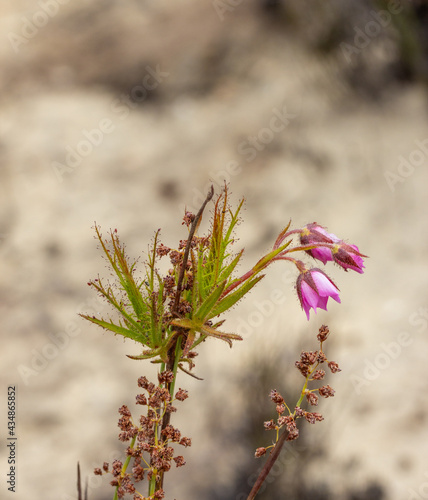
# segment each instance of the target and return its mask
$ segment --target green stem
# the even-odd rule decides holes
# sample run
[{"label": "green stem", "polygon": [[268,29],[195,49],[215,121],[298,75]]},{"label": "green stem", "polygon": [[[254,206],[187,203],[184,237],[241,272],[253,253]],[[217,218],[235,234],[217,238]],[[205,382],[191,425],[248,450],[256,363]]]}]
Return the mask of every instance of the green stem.
[{"label": "green stem", "polygon": [[149,487],[148,496],[150,497],[155,494],[156,488],[156,474],[153,474],[151,478],[149,483]]},{"label": "green stem", "polygon": [[[171,370],[174,375],[172,382],[170,384],[166,384],[171,397],[171,401],[173,400],[174,396],[175,383],[176,381],[178,366],[182,353],[181,342],[182,344],[182,336],[180,335],[177,339],[174,352],[173,363],[171,363],[171,358],[166,367],[166,370]],[[164,475],[163,471],[158,474],[159,478],[157,481],[155,473],[151,479],[149,485],[149,496],[154,493],[159,489],[163,487]],[[164,412],[160,434],[160,438],[162,441],[162,432],[170,422],[171,413]]]},{"label": "green stem", "polygon": [[[178,309],[181,295],[183,291],[182,288],[185,270],[188,260],[192,241],[206,205],[212,199],[214,192],[213,184],[210,189],[203,203],[191,224],[185,249],[183,255],[183,259],[179,274],[177,281],[177,287],[174,302],[170,312],[175,316],[178,316]],[[168,370],[172,371],[174,375],[173,381],[166,386],[173,400],[174,389],[178,366],[182,352],[181,346],[182,340],[182,335],[178,335],[175,339],[175,344],[171,345],[168,351],[168,359],[163,371]],[[164,474],[162,470],[157,474],[153,474],[149,484],[149,496],[153,494],[158,490],[163,488]],[[162,439],[162,432],[170,422],[170,413],[164,412],[162,422],[160,433],[160,439]]]},{"label": "green stem", "polygon": [[301,404],[304,398],[309,378],[312,372],[306,377],[306,378],[304,386],[303,386],[301,394],[299,399],[296,404],[296,407],[300,407]]},{"label": "green stem", "polygon": [[177,375],[178,365],[182,354],[181,341],[181,336],[180,336],[177,342],[176,346],[174,363],[172,373],[173,371],[174,376],[173,380],[170,385],[169,390],[171,398],[171,402],[174,398],[174,396],[175,384]]},{"label": "green stem", "polygon": [[[127,468],[128,467],[132,457],[129,454],[126,459],[122,467],[120,476],[121,478],[126,474]],[[114,495],[113,500],[118,500],[118,491],[119,485],[118,485],[115,490],[115,494]],[[137,436],[134,436],[131,441],[130,448],[133,449]]]}]

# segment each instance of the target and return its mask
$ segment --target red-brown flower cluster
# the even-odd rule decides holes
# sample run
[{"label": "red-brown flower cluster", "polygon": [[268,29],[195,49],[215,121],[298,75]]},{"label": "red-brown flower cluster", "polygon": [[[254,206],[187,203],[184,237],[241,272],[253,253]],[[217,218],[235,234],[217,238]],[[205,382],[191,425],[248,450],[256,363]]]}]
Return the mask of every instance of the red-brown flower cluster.
[{"label": "red-brown flower cluster", "polygon": [[[110,484],[117,489],[117,497],[122,498],[127,494],[133,495],[134,500],[141,500],[145,498],[136,491],[136,484],[145,478],[149,479],[169,471],[173,460],[177,468],[186,464],[182,455],[174,456],[174,450],[169,443],[174,443],[187,447],[191,445],[191,439],[183,436],[178,429],[169,424],[160,432],[164,415],[177,410],[171,404],[171,397],[168,390],[163,386],[172,381],[174,375],[169,371],[165,371],[158,375],[159,387],[144,377],[138,378],[138,386],[148,393],[136,395],[136,404],[147,406],[147,414],[140,416],[138,426],[133,422],[130,410],[125,404],[119,410],[120,417],[118,423],[120,429],[119,440],[125,442],[131,441],[126,451],[127,455],[132,460],[131,472],[127,472],[127,466],[118,460],[114,460],[110,469],[109,464],[105,462],[102,468],[96,468],[93,472],[97,475],[108,473],[112,474],[113,478]],[[175,395],[175,399],[182,401],[188,397],[188,392],[180,388]],[[151,498],[156,499],[165,498],[163,489],[158,489]],[[144,453],[149,455],[144,458]]]},{"label": "red-brown flower cluster", "polygon": [[[323,343],[327,340],[329,333],[329,328],[324,325],[320,327],[317,338],[320,343],[319,351],[301,351],[300,360],[296,361],[295,365],[305,378],[305,383],[299,400],[292,413],[286,404],[281,394],[276,390],[272,390],[269,397],[276,406],[276,411],[278,415],[276,421],[274,419],[264,422],[264,426],[266,430],[279,430],[284,427],[287,433],[287,441],[296,440],[299,436],[299,430],[296,423],[297,418],[305,418],[306,421],[312,424],[323,420],[323,416],[319,413],[306,411],[299,406],[305,397],[310,406],[317,406],[319,401],[319,396],[326,398],[334,396],[335,392],[330,385],[324,385],[318,388],[312,389],[307,388],[309,383],[315,381],[323,380],[325,376],[325,370],[318,367],[326,362],[332,374],[340,371],[337,363],[332,361],[328,361],[326,356],[322,349]],[[255,456],[260,457],[266,454],[268,448],[260,447],[255,451]],[[289,415],[283,415],[286,409]]]}]

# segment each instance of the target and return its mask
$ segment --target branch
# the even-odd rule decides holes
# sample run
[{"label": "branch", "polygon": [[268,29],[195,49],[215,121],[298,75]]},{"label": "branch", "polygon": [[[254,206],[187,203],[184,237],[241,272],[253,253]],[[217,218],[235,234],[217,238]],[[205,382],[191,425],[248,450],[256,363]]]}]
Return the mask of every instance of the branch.
[{"label": "branch", "polygon": [[171,313],[177,313],[179,304],[180,297],[182,290],[182,284],[191,246],[191,243],[195,232],[198,226],[204,210],[208,202],[212,199],[214,192],[213,184],[211,186],[210,190],[208,193],[205,200],[202,205],[191,224],[188,238],[183,256],[182,264],[180,269],[180,273],[178,278],[176,294],[174,304]]},{"label": "branch", "polygon": [[253,487],[246,500],[253,500],[263,483],[267,477],[271,469],[278,457],[285,442],[289,432],[285,429],[279,438],[273,450],[269,456]]},{"label": "branch", "polygon": [[[214,192],[213,184],[205,199],[202,205],[191,224],[188,238],[183,256],[183,258],[177,283],[177,288],[174,303],[170,313],[178,316],[178,309],[186,265],[188,260],[192,240],[201,218],[204,210],[208,202],[212,199]],[[165,385],[171,395],[171,400],[173,397],[172,390],[174,387],[178,364],[182,351],[179,347],[177,350],[177,342],[181,342],[181,335],[177,335],[174,342],[171,346],[168,352],[168,359],[166,369],[172,371],[174,374],[174,381]],[[160,435],[162,440],[162,432],[170,422],[170,413],[166,412],[163,417]],[[162,471],[156,481],[155,491],[163,487],[164,475]]]}]

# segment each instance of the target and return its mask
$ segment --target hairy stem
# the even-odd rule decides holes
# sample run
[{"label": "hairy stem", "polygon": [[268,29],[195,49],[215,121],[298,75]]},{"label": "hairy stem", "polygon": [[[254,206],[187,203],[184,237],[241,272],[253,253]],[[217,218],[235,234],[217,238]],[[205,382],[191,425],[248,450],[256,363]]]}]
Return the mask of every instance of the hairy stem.
[{"label": "hairy stem", "polygon": [[[198,227],[204,210],[208,202],[212,199],[214,192],[213,184],[211,187],[205,199],[190,226],[189,234],[183,256],[182,264],[180,270],[177,282],[177,288],[173,306],[170,312],[177,317],[178,312],[185,270],[188,260],[193,237]],[[175,341],[171,346],[168,353],[168,360],[165,369],[173,372],[174,378],[172,382],[165,385],[170,393],[172,401],[179,360],[183,349],[181,348],[183,337],[182,335],[177,335]],[[163,488],[164,476],[162,471],[156,480],[155,487],[155,492],[159,489]],[[170,413],[165,412],[162,422],[161,435],[162,440],[162,432],[170,422]]]},{"label": "hairy stem", "polygon": [[214,189],[212,184],[210,190],[206,198],[191,224],[188,238],[183,257],[182,265],[180,269],[180,273],[178,278],[176,294],[174,303],[172,313],[177,313],[180,298],[182,291],[182,284],[184,277],[185,270],[189,255],[192,240],[195,232],[198,226],[204,210],[206,205],[213,198]]}]

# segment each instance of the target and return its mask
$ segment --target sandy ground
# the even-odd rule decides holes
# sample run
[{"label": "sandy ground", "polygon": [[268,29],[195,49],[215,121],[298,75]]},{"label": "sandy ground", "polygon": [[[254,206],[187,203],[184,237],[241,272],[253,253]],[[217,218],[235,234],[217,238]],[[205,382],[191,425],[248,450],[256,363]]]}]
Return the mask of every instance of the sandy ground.
[{"label": "sandy ground", "polygon": [[[294,392],[299,382],[291,366],[301,350],[314,348],[313,336],[324,322],[335,333],[329,348],[343,371],[329,380],[338,393],[319,407],[326,421],[305,431],[304,441],[286,452],[261,499],[305,498],[406,500],[428,498],[427,361],[428,298],[426,293],[428,232],[427,228],[428,136],[426,88],[419,84],[389,84],[376,100],[350,89],[343,76],[349,67],[341,52],[321,57],[290,31],[281,29],[253,5],[238,5],[221,20],[211,4],[203,6],[191,1],[131,3],[125,7],[113,2],[82,2],[55,4],[59,10],[18,48],[9,33],[22,34],[26,19],[33,19],[41,7],[24,1],[1,7],[3,32],[0,112],[0,220],[1,378],[0,435],[6,435],[7,386],[17,387],[17,493],[7,492],[8,452],[4,438],[0,451],[2,498],[57,500],[76,498],[76,462],[90,478],[90,500],[112,499],[111,487],[91,476],[92,467],[121,454],[117,436],[117,408],[125,402],[131,405],[137,390],[135,380],[142,374],[155,374],[153,366],[127,359],[124,354],[136,354],[139,347],[107,334],[78,318],[77,312],[108,312],[85,283],[106,269],[93,237],[94,220],[105,230],[117,228],[131,256],[143,255],[156,229],[161,227],[164,242],[173,246],[186,234],[180,220],[185,206],[195,209],[212,181],[218,194],[225,179],[229,183],[234,202],[247,198],[238,242],[246,247],[243,271],[260,257],[291,217],[295,228],[316,220],[369,255],[364,276],[334,268],[330,272],[341,290],[342,305],[334,303],[307,322],[294,293],[295,270],[278,264],[242,304],[231,312],[225,326],[246,338],[232,349],[209,340],[197,360],[201,383],[183,375],[178,383],[192,394],[174,419],[184,434],[192,436],[194,445],[184,452],[188,465],[172,474],[166,499],[245,499],[251,476],[260,464],[252,458],[255,447],[269,444],[269,434],[255,435],[250,424],[258,415],[257,427],[273,416],[267,398],[270,388]],[[283,292],[285,299],[276,305],[270,300],[275,289]],[[275,116],[282,118],[284,127],[271,127]],[[249,145],[249,137],[258,137],[259,150]],[[378,40],[373,40],[366,53],[374,52]]]}]

